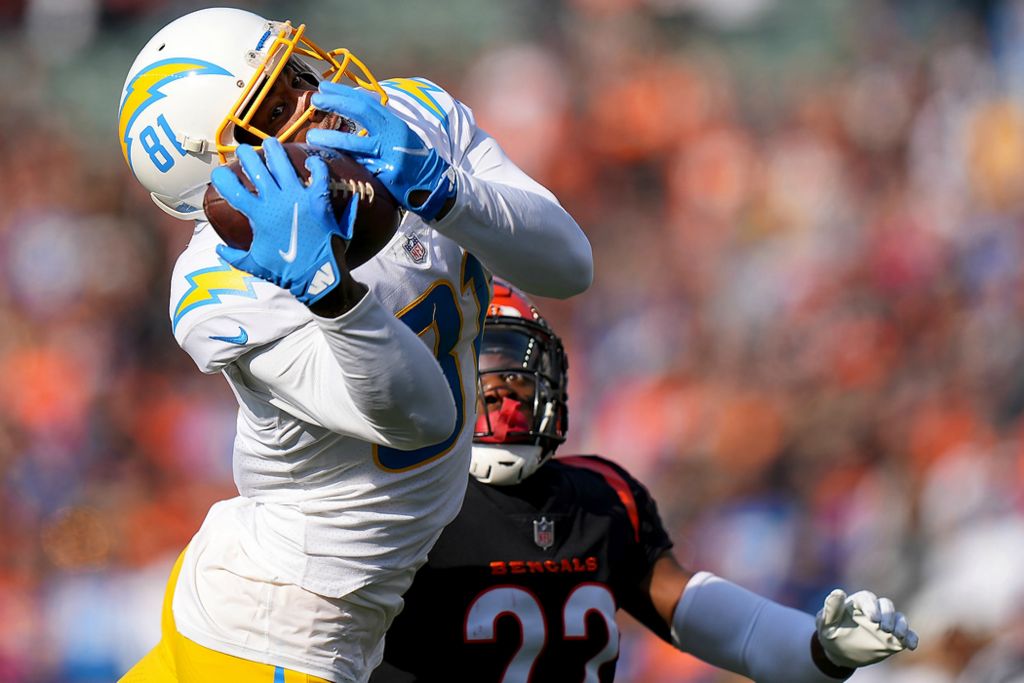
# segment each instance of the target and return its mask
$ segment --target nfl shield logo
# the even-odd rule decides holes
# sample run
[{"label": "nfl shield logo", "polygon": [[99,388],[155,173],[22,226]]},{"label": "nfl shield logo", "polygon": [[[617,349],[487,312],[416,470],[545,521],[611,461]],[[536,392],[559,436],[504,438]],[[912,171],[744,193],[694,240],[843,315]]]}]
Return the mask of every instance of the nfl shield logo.
[{"label": "nfl shield logo", "polygon": [[552,546],[554,542],[554,522],[542,516],[539,520],[533,520],[534,532],[534,540],[537,545],[545,550]]},{"label": "nfl shield logo", "polygon": [[405,240],[403,247],[406,252],[415,264],[423,264],[426,260],[427,252],[426,248],[414,233],[406,233]]}]

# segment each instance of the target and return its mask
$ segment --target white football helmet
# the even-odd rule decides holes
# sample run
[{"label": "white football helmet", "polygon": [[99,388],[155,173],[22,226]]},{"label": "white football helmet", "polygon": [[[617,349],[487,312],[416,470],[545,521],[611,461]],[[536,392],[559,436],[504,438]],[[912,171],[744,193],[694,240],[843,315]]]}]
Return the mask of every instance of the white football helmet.
[{"label": "white football helmet", "polygon": [[[260,140],[269,136],[251,124],[252,117],[289,60],[301,60],[322,78],[336,82],[346,77],[360,87],[377,92],[385,104],[388,97],[362,62],[345,48],[325,51],[305,36],[305,25],[294,27],[288,22],[275,22],[240,9],[212,8],[187,14],[164,27],[142,49],[128,73],[120,101],[118,135],[125,161],[159,207],[182,220],[202,218],[202,198],[212,170],[232,158],[241,131],[248,132],[247,140]],[[294,135],[315,111],[312,105],[277,137],[283,141]]]},{"label": "white football helmet", "polygon": [[494,296],[488,308],[479,359],[479,400],[470,473],[481,482],[498,485],[517,484],[532,474],[550,457],[565,439],[568,417],[566,388],[568,364],[562,343],[529,299],[519,290],[496,278],[494,282]]}]

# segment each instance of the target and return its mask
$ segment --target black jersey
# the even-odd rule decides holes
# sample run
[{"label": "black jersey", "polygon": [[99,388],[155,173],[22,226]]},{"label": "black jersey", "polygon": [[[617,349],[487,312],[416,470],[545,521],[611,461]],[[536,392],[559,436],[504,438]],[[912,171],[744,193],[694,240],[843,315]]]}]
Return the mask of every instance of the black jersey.
[{"label": "black jersey", "polygon": [[456,681],[507,682],[613,681],[619,641],[614,612],[621,607],[667,641],[669,632],[642,586],[656,559],[672,546],[648,491],[620,467],[595,455],[552,459],[520,485],[490,487],[471,478],[461,513],[444,531],[405,596],[406,606],[386,635],[385,663],[372,674],[371,683]]}]

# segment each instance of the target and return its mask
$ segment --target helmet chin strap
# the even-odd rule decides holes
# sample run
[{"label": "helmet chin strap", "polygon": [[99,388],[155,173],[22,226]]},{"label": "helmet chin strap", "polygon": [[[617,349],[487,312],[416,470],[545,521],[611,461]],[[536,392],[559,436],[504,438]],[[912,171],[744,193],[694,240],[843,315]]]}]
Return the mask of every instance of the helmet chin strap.
[{"label": "helmet chin strap", "polygon": [[470,474],[483,483],[501,486],[518,484],[536,471],[541,464],[542,450],[539,445],[527,444],[485,444],[475,443],[473,449],[470,470]]},{"label": "helmet chin strap", "polygon": [[186,211],[181,211],[168,204],[163,197],[154,193],[150,193],[151,198],[156,205],[166,213],[180,220],[201,220],[205,219],[205,215],[201,209],[196,208]]}]

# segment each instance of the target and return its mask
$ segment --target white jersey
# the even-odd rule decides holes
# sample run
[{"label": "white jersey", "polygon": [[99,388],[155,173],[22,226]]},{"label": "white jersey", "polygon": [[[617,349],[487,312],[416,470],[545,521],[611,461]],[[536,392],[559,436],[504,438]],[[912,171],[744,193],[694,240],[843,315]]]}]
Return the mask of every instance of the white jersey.
[{"label": "white jersey", "polygon": [[[187,551],[172,603],[178,631],[200,644],[248,659],[294,668],[333,680],[361,680],[379,661],[383,632],[401,605],[400,596],[443,528],[459,511],[466,484],[476,403],[476,352],[490,289],[484,265],[533,291],[558,294],[557,287],[575,288],[582,277],[572,263],[589,263],[589,244],[551,195],[508,161],[494,142],[475,126],[471,112],[438,87],[418,78],[384,82],[393,109],[456,170],[459,192],[454,209],[432,226],[407,213],[394,238],[378,255],[353,271],[354,278],[371,288],[364,300],[336,321],[320,320],[286,291],[231,267],[214,250],[221,240],[207,223],[200,223],[172,273],[170,313],[175,339],[205,373],[223,372],[239,402],[233,473],[240,497],[214,505]],[[403,410],[411,422],[422,421],[434,405],[401,405],[402,383],[440,385],[436,405],[455,404],[455,420],[425,446],[402,451],[403,441],[377,426],[365,406]],[[530,275],[545,259],[569,263],[568,275]],[[508,246],[516,230],[537,238],[519,251]],[[288,624],[275,625],[268,612],[286,603]],[[396,335],[395,317],[419,337]],[[521,212],[507,209],[509,200],[523,207]],[[411,362],[419,353],[430,363]]]}]

